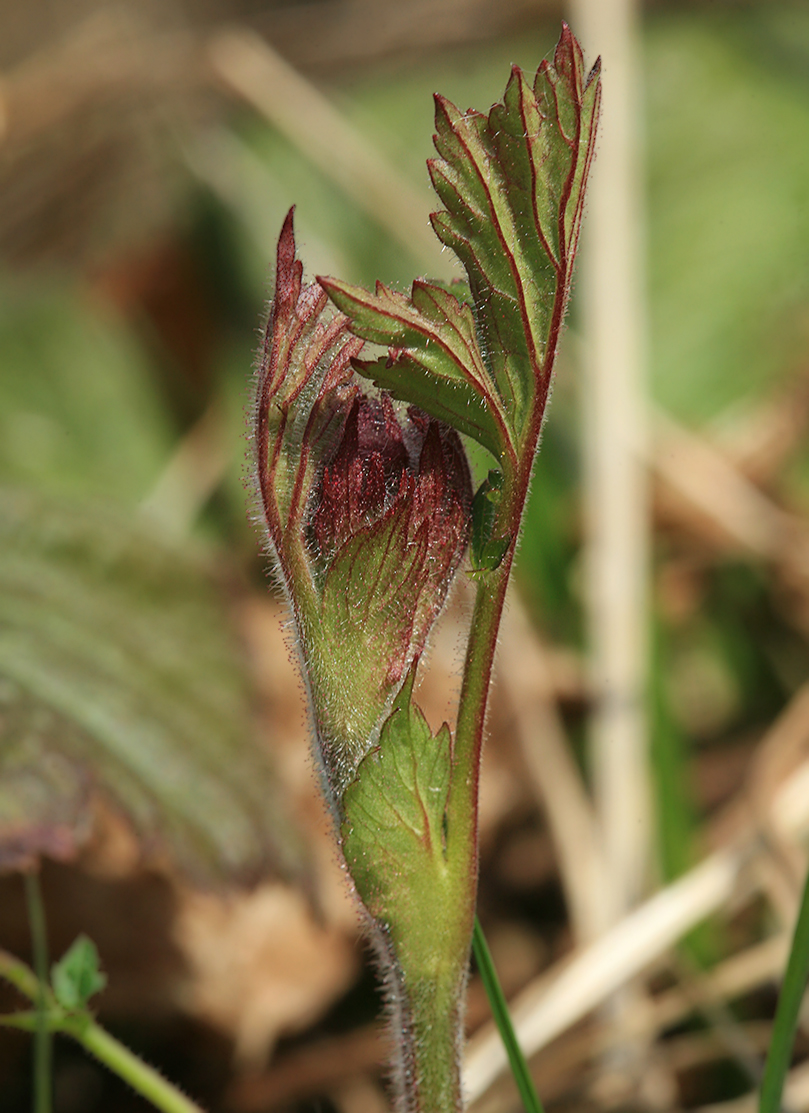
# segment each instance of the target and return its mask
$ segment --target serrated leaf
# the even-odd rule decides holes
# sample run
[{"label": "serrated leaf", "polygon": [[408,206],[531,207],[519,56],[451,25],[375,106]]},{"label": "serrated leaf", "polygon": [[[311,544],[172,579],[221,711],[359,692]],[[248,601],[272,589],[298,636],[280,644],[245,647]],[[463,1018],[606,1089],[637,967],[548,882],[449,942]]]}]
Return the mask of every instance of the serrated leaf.
[{"label": "serrated leaf", "polygon": [[518,432],[522,429],[536,397],[543,406],[568,295],[582,212],[583,193],[592,153],[601,96],[596,68],[585,81],[581,50],[566,25],[552,63],[541,64],[532,89],[519,67],[514,67],[502,104],[495,105],[487,116],[471,110],[463,113],[443,97],[436,97],[436,148],[440,157],[429,163],[433,186],[447,209],[431,217],[438,238],[457,253],[467,272],[475,306],[480,343],[493,379]]},{"label": "serrated leaf", "polygon": [[352,332],[363,339],[390,347],[390,357],[376,362],[353,361],[356,369],[398,398],[413,404],[475,439],[499,459],[513,451],[508,415],[479,350],[472,308],[443,285],[415,280],[409,298],[377,282],[375,294],[335,279],[318,279],[335,304],[351,321]]},{"label": "serrated leaf", "polygon": [[447,209],[430,217],[439,239],[456,253],[467,271],[473,310],[440,284],[415,281],[409,299],[378,283],[375,294],[333,279],[318,279],[338,308],[351,319],[351,330],[362,339],[388,346],[389,359],[354,366],[397,397],[415,404],[477,440],[506,467],[518,458],[522,436],[536,438],[550,387],[551,374],[569,293],[582,213],[584,189],[592,156],[600,101],[598,67],[585,79],[581,49],[565,25],[552,63],[542,62],[532,88],[515,65],[503,99],[487,116],[472,110],[463,113],[443,97],[436,96],[436,145],[439,157],[428,163],[434,188]]},{"label": "serrated leaf", "polygon": [[292,857],[292,841],[278,805],[272,772],[252,734],[250,707],[241,666],[210,571],[198,560],[163,542],[139,523],[105,506],[57,503],[31,493],[0,488],[0,868],[18,868],[42,853],[69,858],[91,830],[93,796],[100,796],[123,814],[146,846],[159,847],[201,880],[254,880]]},{"label": "serrated leaf", "polygon": [[372,915],[386,927],[397,949],[397,957],[405,968],[427,964],[431,954],[443,957],[446,951],[433,945],[433,934],[441,931],[440,918],[447,890],[453,883],[444,858],[445,816],[450,786],[452,759],[451,735],[446,724],[434,738],[420,710],[411,705],[413,678],[411,674],[383,727],[378,746],[365,757],[344,796],[343,842],[345,857],[359,893]]},{"label": "serrated leaf", "polygon": [[98,953],[95,944],[86,935],[80,935],[74,942],[62,958],[52,968],[51,981],[55,997],[61,1006],[69,1011],[76,1011],[86,1008],[90,998],[104,989],[107,983],[107,976],[101,972]]}]

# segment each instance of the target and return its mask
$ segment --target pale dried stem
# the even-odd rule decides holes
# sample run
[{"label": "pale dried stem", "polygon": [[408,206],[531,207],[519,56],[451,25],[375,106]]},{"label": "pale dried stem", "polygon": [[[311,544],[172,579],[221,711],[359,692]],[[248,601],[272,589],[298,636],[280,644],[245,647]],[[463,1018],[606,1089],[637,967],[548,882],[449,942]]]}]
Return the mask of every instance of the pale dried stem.
[{"label": "pale dried stem", "polygon": [[[695,1012],[696,1005],[692,994],[677,986],[655,997],[639,997],[626,1011],[621,1029],[609,1023],[600,1022],[570,1029],[532,1061],[532,1069],[539,1092],[547,1102],[579,1088],[584,1076],[604,1054],[626,1038],[626,1032],[634,1033],[650,1043],[664,1031],[686,1019]],[[702,977],[700,992],[703,998],[724,1002],[744,995],[775,979],[783,969],[789,948],[789,934],[785,932],[753,946],[721,963]],[[508,1076],[502,1076],[497,1085],[489,1088],[472,1106],[474,1113],[495,1113],[503,1108],[502,1091],[510,1088]]]},{"label": "pale dried stem", "polygon": [[[584,402],[584,496],[590,677],[594,700],[589,727],[590,765],[603,862],[598,889],[599,931],[607,930],[640,900],[647,883],[652,832],[647,717],[649,491],[647,474],[634,446],[645,439],[646,377],[643,233],[645,207],[640,144],[637,0],[571,0],[571,15],[582,41],[602,55],[604,95],[597,156],[594,162],[580,266],[585,348],[582,394]],[[604,1066],[619,1088],[642,1076],[641,1062],[648,1059],[645,1047],[628,1040]],[[609,1004],[618,1022],[634,991],[628,985]]]},{"label": "pale dried stem", "polygon": [[305,79],[259,36],[245,29],[220,31],[209,41],[209,56],[214,72],[228,89],[242,97],[351,198],[416,259],[427,261],[436,273],[447,273],[447,261],[429,224],[429,194],[411,185],[312,83]]},{"label": "pale dried stem", "polygon": [[594,706],[591,727],[591,746],[596,812],[601,831],[605,866],[601,895],[602,929],[616,922],[639,898],[646,878],[649,841],[649,788],[645,699],[647,644],[647,555],[649,526],[647,478],[635,447],[645,439],[645,316],[642,255],[643,194],[640,166],[634,0],[574,0],[570,10],[582,41],[601,53],[604,64],[604,108],[583,237],[579,283],[583,299],[585,346],[583,395],[585,402],[585,501],[589,619]]},{"label": "pale dried stem", "polygon": [[[709,915],[728,904],[746,901],[758,886],[749,866],[755,856],[769,853],[762,843],[757,816],[748,814],[748,822],[731,844],[710,855],[699,865],[640,906],[595,943],[533,982],[515,1001],[513,1011],[517,1033],[525,1053],[531,1056],[608,999],[623,984],[661,961],[674,944]],[[809,829],[809,761],[804,761],[773,791],[766,819],[780,838],[793,841],[804,837]],[[507,1064],[495,1033],[487,1029],[470,1041],[465,1070],[466,1091],[471,1101],[481,1095]],[[796,730],[809,744],[809,703],[802,689],[775,724],[772,730]]]}]

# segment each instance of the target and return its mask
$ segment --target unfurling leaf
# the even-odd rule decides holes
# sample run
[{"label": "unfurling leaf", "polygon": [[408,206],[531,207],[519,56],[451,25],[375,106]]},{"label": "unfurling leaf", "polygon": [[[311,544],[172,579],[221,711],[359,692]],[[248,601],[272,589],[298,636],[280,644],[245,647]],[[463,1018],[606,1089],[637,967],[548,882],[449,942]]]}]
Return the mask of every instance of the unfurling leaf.
[{"label": "unfurling leaf", "polygon": [[534,438],[543,413],[569,291],[582,214],[584,189],[593,151],[601,95],[597,67],[585,78],[581,49],[566,25],[551,63],[543,61],[531,85],[518,67],[514,67],[503,101],[487,114],[461,110],[437,95],[435,144],[439,157],[428,163],[434,188],[446,208],[431,217],[438,238],[455,252],[467,272],[474,313],[437,285],[416,281],[409,298],[378,285],[375,295],[329,278],[320,280],[335,303],[350,319],[354,334],[389,347],[388,361],[355,364],[361,373],[481,442],[508,471],[524,440]]},{"label": "unfurling leaf", "polygon": [[374,294],[334,279],[319,279],[336,306],[351,317],[351,331],[368,341],[386,344],[392,349],[389,358],[372,362],[354,361],[358,370],[396,397],[415,404],[478,441],[498,459],[513,450],[507,416],[479,349],[472,310],[444,287],[418,280],[413,283],[410,299],[378,283]]},{"label": "unfurling leaf", "polygon": [[267,530],[294,612],[324,769],[333,801],[338,803],[414,661],[420,656],[467,544],[471,498],[469,469],[458,434],[413,405],[398,413],[389,395],[369,396],[361,392],[351,367],[363,344],[349,333],[347,317],[326,312],[328,297],[318,282],[305,286],[295,251],[291,212],[279,238],[277,286],[260,365],[254,419],[258,475]]},{"label": "unfurling leaf", "polygon": [[90,998],[104,989],[108,980],[101,970],[97,949],[94,943],[86,935],[80,935],[61,959],[53,966],[51,979],[55,997],[61,1006],[69,1011],[77,1011],[86,1008]]},{"label": "unfurling leaf", "polygon": [[488,116],[472,111],[462,113],[443,97],[436,97],[436,148],[440,157],[429,163],[433,185],[447,210],[433,215],[432,224],[440,240],[455,251],[465,267],[476,308],[481,346],[488,356],[491,372],[520,432],[536,396],[544,402],[569,290],[582,213],[584,188],[593,150],[601,94],[596,67],[585,80],[581,50],[568,27],[564,27],[552,64],[543,61],[531,86],[520,69],[514,66],[502,103],[494,106]]}]

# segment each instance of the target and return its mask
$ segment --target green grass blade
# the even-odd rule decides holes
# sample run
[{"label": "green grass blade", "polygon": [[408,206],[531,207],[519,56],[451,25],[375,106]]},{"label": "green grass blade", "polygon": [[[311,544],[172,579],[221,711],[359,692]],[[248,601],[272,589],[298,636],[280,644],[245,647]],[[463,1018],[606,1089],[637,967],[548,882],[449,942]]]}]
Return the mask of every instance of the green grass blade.
[{"label": "green grass blade", "polygon": [[781,1108],[783,1086],[790,1063],[799,1010],[809,975],[809,877],[808,873],[803,893],[800,910],[779,1000],[761,1090],[759,1107],[760,1113],[778,1113]]},{"label": "green grass blade", "polygon": [[542,1104],[536,1092],[529,1069],[513,1028],[508,1008],[480,922],[476,915],[473,934],[473,950],[497,1027],[507,1054],[511,1070],[522,1100],[526,1113],[544,1113]]}]

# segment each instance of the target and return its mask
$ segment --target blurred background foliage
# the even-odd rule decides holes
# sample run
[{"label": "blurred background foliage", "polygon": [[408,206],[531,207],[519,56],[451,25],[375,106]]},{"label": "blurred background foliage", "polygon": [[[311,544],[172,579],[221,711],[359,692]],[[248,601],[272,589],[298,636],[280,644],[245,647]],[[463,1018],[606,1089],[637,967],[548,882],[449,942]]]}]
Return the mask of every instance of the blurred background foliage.
[{"label": "blurred background foliage", "polygon": [[[431,154],[432,92],[483,109],[499,97],[512,61],[532,71],[556,41],[562,8],[553,2],[311,0],[284,6],[256,0],[198,0],[192,3],[4,2],[0,7],[0,634],[0,862],[10,871],[43,853],[71,861],[90,838],[98,795],[125,817],[152,857],[232,880],[241,875],[309,877],[300,818],[259,802],[278,793],[278,756],[272,715],[256,730],[256,707],[267,694],[247,660],[244,614],[266,589],[265,567],[245,510],[243,413],[278,228],[292,203],[307,271],[402,287],[429,265],[419,245],[396,242],[399,206],[409,205],[423,224],[433,205],[424,163]],[[651,405],[706,441],[788,516],[797,531],[789,553],[746,546],[682,500],[655,472],[653,652],[650,685],[658,880],[681,874],[707,849],[709,822],[740,787],[759,738],[807,678],[809,471],[809,11],[804,2],[657,1],[643,12],[650,384]],[[557,694],[576,757],[586,772],[580,441],[576,296],[527,514],[516,578],[527,610],[559,663],[572,662],[573,680]],[[212,59],[216,36],[233,27],[257,32],[326,97],[409,191],[407,202],[392,194],[388,219],[373,215],[311,159],[306,125],[295,140],[241,97]],[[566,938],[553,870],[514,865],[543,822],[526,804],[502,810],[485,854],[484,868],[504,871],[482,891],[493,920],[528,925],[548,956]],[[731,1098],[743,1088],[731,1073],[681,1086],[678,1105]],[[0,942],[26,947],[10,873],[0,901]],[[13,1109],[23,1108],[19,1042],[0,1056]],[[63,1098],[59,1110],[98,1108],[91,1083],[80,1105]],[[328,992],[338,996],[356,976],[350,962]],[[369,1014],[358,989],[341,1015]],[[718,928],[707,949],[715,956],[731,945]],[[203,847],[206,816],[219,832]],[[300,711],[291,732],[305,737]]]}]

